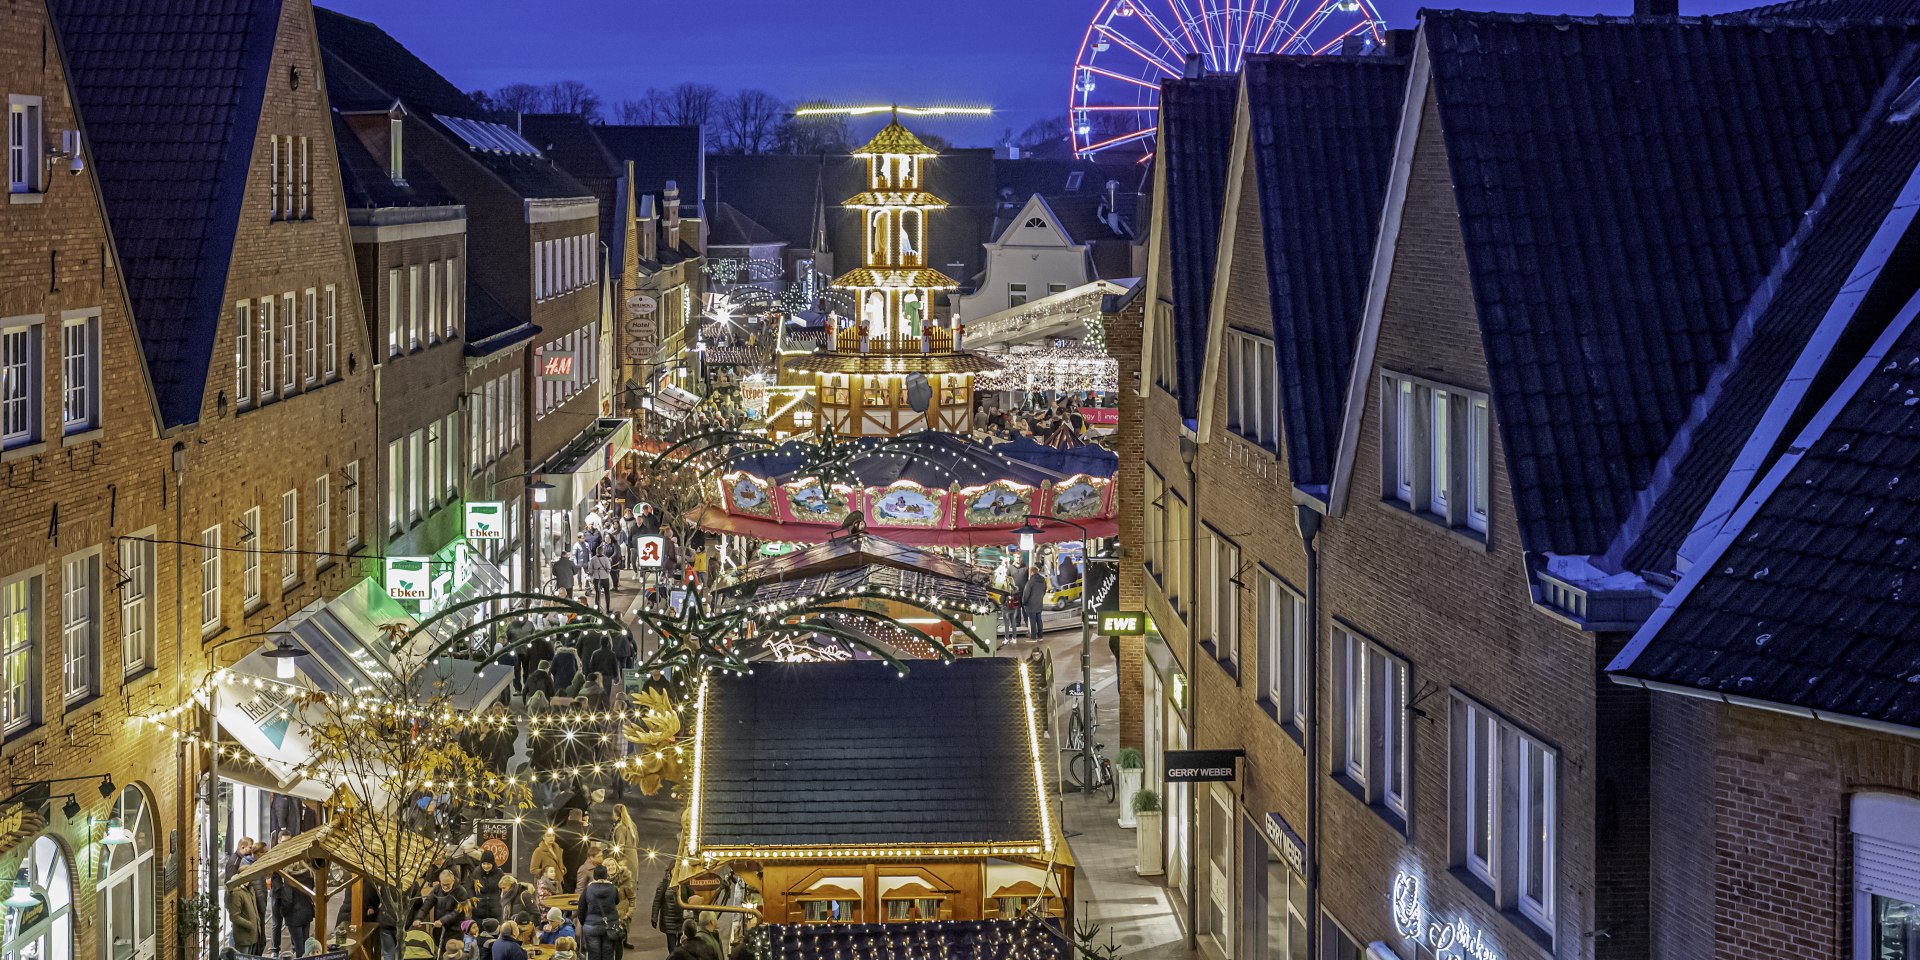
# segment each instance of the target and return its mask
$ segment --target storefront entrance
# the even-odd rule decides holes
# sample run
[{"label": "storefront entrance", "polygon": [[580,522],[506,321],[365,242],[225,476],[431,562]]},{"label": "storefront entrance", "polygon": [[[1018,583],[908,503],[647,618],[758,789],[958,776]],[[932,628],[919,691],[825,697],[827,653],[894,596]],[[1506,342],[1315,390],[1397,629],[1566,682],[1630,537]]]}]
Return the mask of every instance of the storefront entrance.
[{"label": "storefront entrance", "polygon": [[4,943],[0,945],[0,960],[72,960],[74,939],[70,912],[73,890],[68,857],[54,837],[43,835],[31,841],[16,873],[3,889],[9,892],[5,905]]}]

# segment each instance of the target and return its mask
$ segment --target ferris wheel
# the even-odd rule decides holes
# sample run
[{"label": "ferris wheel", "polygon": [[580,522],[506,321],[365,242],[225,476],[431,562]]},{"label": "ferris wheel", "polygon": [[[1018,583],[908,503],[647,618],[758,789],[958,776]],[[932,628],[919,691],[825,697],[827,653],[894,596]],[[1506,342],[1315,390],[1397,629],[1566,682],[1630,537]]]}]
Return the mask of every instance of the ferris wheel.
[{"label": "ferris wheel", "polygon": [[1272,53],[1314,55],[1337,51],[1352,37],[1368,50],[1384,42],[1384,22],[1368,0],[1103,0],[1082,41],[1073,72],[1069,119],[1075,154],[1082,157],[1104,151],[1151,152],[1157,121],[1159,81],[1181,77],[1189,55],[1198,54],[1206,71],[1236,73],[1248,55]]}]

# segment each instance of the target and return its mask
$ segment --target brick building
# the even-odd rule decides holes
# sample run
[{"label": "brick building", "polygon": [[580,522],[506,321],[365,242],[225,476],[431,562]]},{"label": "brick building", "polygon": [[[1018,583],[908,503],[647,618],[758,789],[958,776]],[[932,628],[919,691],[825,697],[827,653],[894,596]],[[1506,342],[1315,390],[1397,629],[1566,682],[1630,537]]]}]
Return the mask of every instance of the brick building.
[{"label": "brick building", "polygon": [[[622,453],[630,440],[630,424],[603,416],[611,411],[605,378],[608,302],[602,281],[606,259],[600,244],[599,200],[505,120],[481,111],[467,96],[376,25],[317,8],[321,40],[334,67],[353,71],[369,87],[391,93],[410,121],[401,124],[405,165],[417,161],[467,213],[466,267],[475,287],[501,306],[511,326],[529,325],[539,332],[527,345],[523,395],[509,398],[522,412],[524,468],[499,473],[529,476],[525,562],[542,572],[553,551],[575,540],[598,482],[606,475],[610,449]],[[526,573],[527,585],[535,585],[545,574]]]},{"label": "brick building", "polygon": [[[95,246],[118,266],[96,265],[93,276],[123,287],[110,294],[130,314],[115,338],[148,377],[107,375],[116,391],[151,419],[135,428],[149,449],[116,464],[106,509],[112,519],[127,501],[114,488],[142,476],[155,487],[143,530],[121,532],[117,544],[123,617],[144,610],[156,647],[172,650],[174,664],[165,690],[130,691],[121,708],[143,715],[178,706],[209,669],[261,649],[298,611],[335,598],[369,572],[361,521],[370,506],[373,387],[341,188],[332,164],[332,129],[310,9],[300,2],[151,3],[133,12],[118,4],[73,0],[54,4],[52,39],[64,58],[106,220],[106,242]],[[204,751],[193,749],[169,796],[156,802],[133,849],[155,849],[163,828],[171,848],[154,852],[176,868],[132,893],[136,914],[150,898],[205,891],[207,862],[235,837],[267,835],[262,786],[278,783],[247,765],[230,766],[211,784],[203,775]],[[167,569],[144,605],[131,600],[143,568]],[[147,749],[122,780],[152,782],[140,766],[165,761],[168,751]],[[140,950],[170,953],[175,947],[164,918]],[[221,819],[207,830],[207,801],[216,795]],[[113,749],[141,744],[118,727]]]},{"label": "brick building", "polygon": [[[1428,13],[1404,63],[1252,63],[1240,87],[1238,124],[1225,119],[1210,77],[1168,82],[1163,93],[1147,329],[1145,546],[1147,605],[1160,631],[1145,646],[1147,753],[1185,745],[1246,751],[1234,785],[1170,786],[1167,868],[1203,941],[1230,957],[1289,957],[1302,933],[1315,957],[1670,957],[1713,911],[1694,868],[1655,832],[1649,790],[1685,797],[1708,756],[1696,735],[1651,712],[1646,694],[1607,683],[1601,671],[1667,588],[1723,477],[1749,475],[1771,448],[1746,442],[1763,418],[1805,418],[1820,376],[1852,360],[1895,311],[1879,264],[1895,247],[1882,228],[1919,156],[1907,152],[1895,96],[1912,80],[1910,29],[1860,23],[1827,29],[1748,21],[1564,19]],[[1332,138],[1368,138],[1375,147],[1330,164],[1367,182],[1314,174],[1328,142],[1293,124],[1318,120]],[[1373,69],[1386,77],[1376,90],[1353,78],[1320,89],[1303,77]],[[1649,766],[1664,758],[1677,774],[1650,784]],[[1685,82],[1628,85],[1624,77],[1678,76]],[[1701,137],[1714,122],[1738,133]]]},{"label": "brick building", "polygon": [[[172,546],[176,496],[156,403],[101,200],[103,171],[83,137],[66,56],[50,41],[52,24],[43,2],[14,4],[0,19],[0,91],[8,98],[8,192],[0,210],[0,458],[7,486],[0,505],[0,767],[9,786],[0,807],[0,869],[11,879],[26,869],[40,905],[8,916],[4,948],[10,956],[36,949],[41,960],[172,955],[170,914],[158,884],[165,858],[185,852],[168,834],[184,826],[183,752],[163,731],[127,721],[180,700],[182,660],[199,654],[174,642]],[[135,842],[107,843],[115,817]]]},{"label": "brick building", "polygon": [[376,447],[381,450],[374,515],[389,554],[432,556],[469,535],[465,514],[469,502],[493,516],[501,539],[473,539],[488,561],[508,568],[507,582],[516,583],[526,491],[520,398],[525,390],[525,345],[540,331],[504,310],[467,269],[467,211],[407,147],[409,135],[432,136],[398,99],[334,57],[328,57],[327,84],[334,111],[338,162],[349,205],[360,292],[368,317],[376,373]]}]

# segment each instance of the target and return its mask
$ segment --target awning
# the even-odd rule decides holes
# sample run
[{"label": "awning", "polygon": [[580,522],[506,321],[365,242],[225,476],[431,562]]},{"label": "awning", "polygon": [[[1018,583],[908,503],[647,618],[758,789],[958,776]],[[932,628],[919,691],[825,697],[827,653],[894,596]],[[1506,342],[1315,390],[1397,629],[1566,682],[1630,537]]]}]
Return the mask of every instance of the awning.
[{"label": "awning", "polygon": [[662,415],[671,420],[685,419],[700,402],[700,398],[686,390],[667,384],[657,388],[653,396],[642,398],[641,403],[642,408]]},{"label": "awning", "polygon": [[632,446],[633,421],[626,418],[599,418],[558,453],[551,457],[534,472],[535,479],[551,484],[547,509],[572,509],[593,493],[600,480],[610,472],[617,456],[622,455]]},{"label": "awning", "polygon": [[[753,537],[757,539],[809,543],[821,543],[842,531],[836,526],[787,523],[729,514],[716,505],[706,505],[696,515],[696,522],[705,531]],[[917,546],[956,547],[1010,547],[1018,537],[1013,530],[989,528],[933,529],[906,527],[869,528],[875,536]],[[1082,532],[1065,524],[1050,524],[1034,537],[1036,544],[1080,540]],[[1087,536],[1096,539],[1118,536],[1117,518],[1086,520]]]}]

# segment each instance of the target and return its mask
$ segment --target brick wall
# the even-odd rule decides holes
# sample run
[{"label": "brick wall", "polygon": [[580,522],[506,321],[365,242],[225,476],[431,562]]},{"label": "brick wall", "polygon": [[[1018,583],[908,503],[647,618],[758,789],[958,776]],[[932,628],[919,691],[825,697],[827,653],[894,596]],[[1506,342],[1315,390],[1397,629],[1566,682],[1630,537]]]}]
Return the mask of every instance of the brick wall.
[{"label": "brick wall", "polygon": [[[1136,294],[1120,312],[1101,314],[1106,350],[1118,363],[1119,409],[1114,448],[1119,458],[1115,497],[1122,560],[1119,564],[1120,609],[1143,610],[1143,571],[1138,561],[1144,550],[1142,538],[1144,518],[1140,508],[1144,490],[1144,443],[1143,402],[1135,385],[1141,375],[1141,347],[1146,299]],[[1122,637],[1117,669],[1120,747],[1143,748],[1143,699],[1144,637]]]}]

